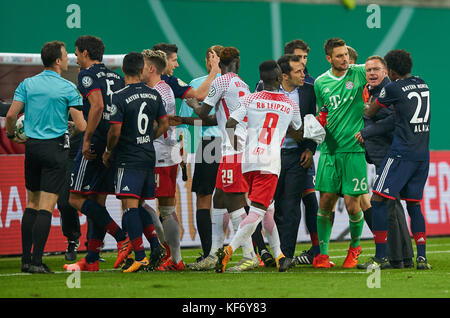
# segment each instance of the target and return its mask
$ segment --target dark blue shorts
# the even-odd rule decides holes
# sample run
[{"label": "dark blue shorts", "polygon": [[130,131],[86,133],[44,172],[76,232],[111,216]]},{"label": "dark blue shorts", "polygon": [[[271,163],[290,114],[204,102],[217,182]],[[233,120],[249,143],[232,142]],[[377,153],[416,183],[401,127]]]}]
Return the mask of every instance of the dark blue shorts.
[{"label": "dark blue shorts", "polygon": [[101,161],[102,153],[97,153],[96,159],[89,161],[84,158],[81,152],[81,146],[74,160],[74,162],[71,177],[71,192],[86,194],[114,194],[114,168],[110,167],[106,168]]},{"label": "dark blue shorts", "polygon": [[394,158],[386,157],[383,162],[378,171],[373,188],[373,192],[389,199],[395,200],[395,197],[399,195],[401,199],[408,201],[421,201],[423,196],[424,187],[427,180],[429,168],[429,161],[417,161],[401,160]]},{"label": "dark blue shorts", "polygon": [[155,198],[155,175],[154,168],[130,168],[117,168],[116,171],[114,180],[115,190],[116,197],[133,197],[139,199],[150,200]]}]

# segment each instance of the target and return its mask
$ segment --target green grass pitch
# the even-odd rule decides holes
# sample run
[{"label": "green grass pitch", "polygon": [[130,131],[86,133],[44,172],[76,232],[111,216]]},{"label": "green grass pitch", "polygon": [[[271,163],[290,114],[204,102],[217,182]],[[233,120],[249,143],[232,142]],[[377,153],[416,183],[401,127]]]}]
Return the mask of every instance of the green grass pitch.
[{"label": "green grass pitch", "polygon": [[[9,287],[0,289],[0,298],[318,298],[450,298],[450,237],[427,238],[427,256],[429,263],[433,266],[432,270],[420,271],[416,269],[397,269],[383,270],[379,273],[353,269],[342,269],[349,242],[330,242],[330,258],[337,266],[332,269],[315,269],[311,266],[297,266],[284,273],[278,273],[275,268],[261,268],[241,273],[224,273],[187,271],[181,272],[151,272],[123,273],[112,268],[117,252],[106,252],[101,255],[107,261],[100,264],[100,272],[80,272],[79,281],[61,268],[65,262],[63,255],[44,256],[44,261],[56,274],[50,275],[20,273],[20,257],[0,257],[0,285]],[[362,251],[359,262],[364,262],[374,254],[374,244],[372,240],[361,241]],[[181,249],[184,263],[193,262],[201,249]],[[239,249],[233,256],[230,266],[239,261],[242,256]],[[297,244],[296,256],[304,249],[309,248],[309,244]],[[79,259],[85,254],[79,253]]]}]

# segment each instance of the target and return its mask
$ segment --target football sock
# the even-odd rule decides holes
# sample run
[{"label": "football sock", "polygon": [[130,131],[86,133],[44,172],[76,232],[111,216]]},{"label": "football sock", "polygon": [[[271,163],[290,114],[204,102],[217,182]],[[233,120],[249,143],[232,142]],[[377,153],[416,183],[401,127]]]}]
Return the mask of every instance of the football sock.
[{"label": "football sock", "polygon": [[152,218],[153,224],[158,237],[161,243],[165,244],[167,242],[166,241],[162,224],[160,219],[157,213],[151,206],[146,203],[145,203],[141,206],[148,212]]},{"label": "football sock", "polygon": [[270,246],[275,258],[277,258],[282,254],[280,246],[280,242],[278,230],[274,220],[274,210],[273,203],[267,210],[263,218],[261,223]]},{"label": "football sock", "polygon": [[364,218],[366,223],[371,231],[372,231],[373,228],[372,223],[372,207],[371,207],[362,212],[364,213]]},{"label": "football sock", "polygon": [[199,234],[200,239],[203,252],[205,256],[209,255],[211,249],[212,233],[212,227],[210,211],[209,209],[198,209],[196,212],[196,218],[197,230]]},{"label": "football sock", "polygon": [[387,205],[385,202],[371,201],[373,216],[372,224],[373,226],[373,231],[374,239],[376,247],[375,258],[381,259],[386,257],[387,249],[387,232],[388,228],[387,211]]},{"label": "football sock", "polygon": [[[231,212],[230,215],[230,219],[236,236],[236,234],[239,228],[240,223],[245,219],[247,215],[245,211],[244,207],[243,207],[239,209]],[[243,257],[251,258],[256,257],[256,254],[253,248],[253,246],[251,236],[252,232],[248,238],[241,243],[243,253]],[[232,250],[235,251],[235,249]]]},{"label": "football sock", "polygon": [[104,228],[106,232],[113,236],[117,242],[122,241],[126,239],[125,233],[111,217],[106,208],[94,201],[89,199],[87,199],[83,204],[81,208],[81,212],[90,218],[100,226]]},{"label": "football sock", "polygon": [[411,231],[413,235],[415,242],[417,250],[417,256],[421,256],[426,258],[426,226],[424,217],[422,213],[420,204],[416,205],[407,205],[407,210],[409,215],[411,219]]},{"label": "football sock", "polygon": [[315,192],[311,192],[302,198],[305,208],[305,223],[310,234],[314,256],[316,256],[320,253],[320,249],[319,244],[317,232],[317,219],[318,205],[317,198]]},{"label": "football sock", "polygon": [[320,254],[324,255],[328,255],[328,250],[332,228],[332,224],[331,220],[333,212],[329,211],[324,211],[320,209],[318,210],[317,219],[317,230],[319,242],[320,252]]},{"label": "football sock", "polygon": [[131,208],[124,211],[123,220],[124,218],[129,238],[131,242],[135,255],[135,260],[140,261],[145,258],[145,252],[142,237],[143,232],[142,228],[143,228],[138,208]]},{"label": "football sock", "polygon": [[32,234],[33,226],[35,222],[38,211],[30,208],[26,208],[22,217],[21,226],[22,250],[22,264],[31,264],[31,251],[33,242],[32,238]]},{"label": "football sock", "polygon": [[50,230],[51,226],[52,213],[46,210],[38,210],[35,221],[32,230],[32,234],[33,250],[31,263],[34,265],[42,265],[42,258]]},{"label": "football sock", "polygon": [[[104,229],[93,221],[93,220],[89,218],[87,219],[88,225],[88,234],[87,254],[85,258],[88,263],[93,263],[99,259],[99,254],[101,250],[106,233]],[[123,223],[123,218],[122,221]]]},{"label": "football sock", "polygon": [[151,216],[143,206],[140,206],[138,209],[143,231],[143,233],[147,239],[150,244],[151,249],[153,250],[159,247],[160,246],[156,231],[155,230]]},{"label": "football sock", "polygon": [[[230,244],[234,252],[242,245],[244,252],[244,245],[250,240],[251,236],[256,229],[257,225],[260,223],[264,216],[265,211],[255,207],[251,206],[249,213],[242,222],[241,221],[238,227],[238,231],[235,234]],[[248,257],[246,254],[244,257]],[[254,252],[252,248],[253,254]]]},{"label": "football sock", "polygon": [[214,256],[218,248],[223,248],[226,232],[229,222],[229,215],[226,209],[220,209],[212,208],[212,240],[211,249],[209,254]]},{"label": "football sock", "polygon": [[349,221],[350,233],[351,239],[350,246],[354,248],[360,246],[360,240],[363,229],[364,223],[364,215],[361,209],[356,215],[349,215]]},{"label": "football sock", "polygon": [[177,264],[181,261],[180,240],[180,230],[178,218],[176,214],[176,206],[159,206],[160,213],[162,218],[162,224],[166,240],[170,248],[171,257],[173,261]]}]

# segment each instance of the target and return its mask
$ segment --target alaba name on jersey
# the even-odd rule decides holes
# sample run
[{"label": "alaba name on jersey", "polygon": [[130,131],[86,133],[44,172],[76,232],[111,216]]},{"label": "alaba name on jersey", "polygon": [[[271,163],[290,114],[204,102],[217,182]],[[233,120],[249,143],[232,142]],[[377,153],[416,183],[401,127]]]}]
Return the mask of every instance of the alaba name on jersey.
[{"label": "alaba name on jersey", "polygon": [[222,140],[222,156],[228,156],[240,153],[243,151],[246,137],[246,123],[243,121],[239,123],[235,130],[235,134],[238,138],[237,150],[235,150],[230,141],[226,129],[226,123],[231,113],[239,107],[239,99],[244,96],[250,93],[248,86],[237,74],[230,72],[216,78],[212,83],[207,97],[205,98],[204,103],[215,107],[216,116],[219,128],[221,132]]},{"label": "alaba name on jersey", "polygon": [[[180,154],[180,146],[177,141],[176,130],[175,126],[170,126],[169,130],[159,137],[154,140],[154,145],[156,153],[156,167],[160,167],[171,166],[178,164],[183,160]],[[160,95],[166,111],[167,115],[176,115],[176,106],[175,97],[173,92],[171,88],[166,82],[161,80],[153,87]]]},{"label": "alaba name on jersey", "polygon": [[90,66],[89,68],[80,70],[78,77],[78,89],[83,97],[83,114],[86,121],[88,120],[88,116],[91,106],[88,97],[94,90],[101,90],[104,105],[102,117],[94,133],[94,137],[105,142],[108,130],[109,130],[109,124],[111,108],[111,97],[114,92],[123,88],[125,85],[124,79],[118,74],[110,70],[102,63],[97,63]]},{"label": "alaba name on jersey", "polygon": [[247,117],[247,134],[242,164],[242,172],[257,171],[263,171],[279,175],[281,167],[281,156],[280,158],[281,147],[286,134],[287,130],[290,125],[296,130],[300,128],[302,124],[299,107],[296,103],[286,96],[284,93],[267,91],[266,90],[248,95],[241,99],[240,107],[234,111],[230,116],[240,123]]},{"label": "alaba name on jersey", "polygon": [[110,124],[118,123],[122,124],[121,133],[118,143],[114,150],[115,162],[118,167],[155,168],[155,151],[153,143],[153,123],[163,117],[167,115],[160,95],[157,91],[149,87],[145,83],[128,84],[122,89],[114,93],[112,97],[112,108],[110,116]]},{"label": "alaba name on jersey", "polygon": [[398,159],[405,159],[415,161],[429,160],[429,147],[430,125],[431,114],[430,107],[430,92],[428,86],[423,79],[416,76],[398,80],[390,83],[382,89],[379,96],[376,101],[381,107],[387,107],[392,104],[394,107],[394,120],[395,126],[393,142],[388,153],[389,157],[394,157]]},{"label": "alaba name on jersey", "polygon": [[321,145],[321,153],[350,152],[365,152],[364,148],[359,144],[354,136],[364,128],[363,117],[364,113],[363,90],[366,83],[365,68],[364,64],[359,65],[351,64],[343,76],[339,77],[335,77],[332,73],[331,69],[319,76],[314,83],[314,87],[319,111],[322,106],[326,105],[328,109],[327,124],[325,127],[326,131],[326,136],[324,141]]}]

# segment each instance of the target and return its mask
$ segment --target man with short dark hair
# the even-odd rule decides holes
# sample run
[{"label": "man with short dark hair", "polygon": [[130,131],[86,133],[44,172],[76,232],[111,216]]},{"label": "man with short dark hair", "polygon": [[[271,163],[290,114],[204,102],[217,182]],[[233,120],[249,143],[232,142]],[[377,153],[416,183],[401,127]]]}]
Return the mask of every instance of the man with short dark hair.
[{"label": "man with short dark hair", "polygon": [[37,75],[22,81],[16,90],[12,104],[6,116],[6,128],[8,138],[20,143],[25,142],[16,136],[15,127],[17,116],[24,107],[25,109],[25,118],[24,122],[25,132],[27,138],[25,156],[25,183],[27,191],[27,204],[22,219],[22,271],[33,273],[51,273],[50,269],[41,261],[50,230],[52,214],[58,198],[58,194],[65,182],[65,170],[69,148],[67,131],[68,125],[68,109],[76,125],[79,128],[84,122],[80,109],[83,101],[74,84],[61,77],[61,72],[68,70],[68,57],[64,42],[54,41],[45,44],[41,51],[41,56],[45,70]]},{"label": "man with short dark hair", "polygon": [[365,108],[364,112],[366,116],[373,117],[380,109],[393,104],[395,113],[395,130],[392,144],[377,173],[377,177],[373,189],[373,193],[371,201],[373,212],[373,231],[376,248],[375,255],[367,265],[376,268],[383,268],[387,261],[387,248],[386,239],[388,227],[387,214],[387,199],[394,200],[397,195],[407,202],[407,209],[411,219],[411,230],[416,244],[417,252],[416,265],[419,270],[432,269],[426,258],[426,225],[420,203],[422,199],[424,187],[428,176],[429,164],[430,108],[430,92],[428,86],[422,78],[411,75],[412,65],[412,59],[409,53],[404,50],[391,50],[385,56],[389,77],[392,82],[385,86],[381,91],[378,98]]},{"label": "man with short dark hair", "polygon": [[126,234],[111,217],[105,206],[107,194],[114,194],[113,182],[114,172],[111,168],[106,168],[102,162],[102,154],[109,151],[106,145],[106,139],[109,126],[109,119],[114,110],[111,103],[111,94],[124,86],[123,78],[118,74],[110,70],[102,63],[104,48],[104,44],[100,38],[88,35],[80,37],[75,41],[77,61],[81,69],[78,76],[78,88],[83,96],[83,111],[87,124],[79,151],[74,160],[73,174],[69,202],[74,208],[86,215],[91,225],[88,234],[88,252],[86,256],[74,264],[64,265],[65,269],[69,271],[74,270],[99,271],[99,252],[103,244],[104,236],[108,233],[114,237],[117,242],[118,256],[113,268],[119,267],[131,250],[131,244]]},{"label": "man with short dark hair", "polygon": [[[135,255],[135,261],[128,268],[122,271],[127,273],[136,272],[149,266],[149,262],[146,256],[142,240],[142,236],[145,227],[151,219],[150,215],[140,208],[142,200],[155,199],[155,167],[156,155],[153,141],[167,131],[169,127],[166,113],[161,97],[156,91],[142,82],[144,71],[144,58],[141,53],[131,52],[124,57],[122,69],[125,75],[125,87],[112,95],[112,110],[110,120],[110,126],[107,139],[107,147],[108,151],[103,153],[102,159],[106,167],[110,165],[110,159],[114,153],[115,183],[115,193],[117,198],[121,200],[124,211],[122,221],[127,230]],[[157,126],[153,127],[156,120]]]}]

